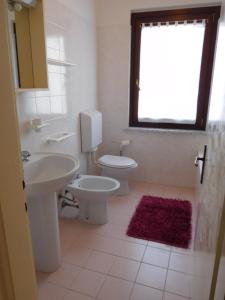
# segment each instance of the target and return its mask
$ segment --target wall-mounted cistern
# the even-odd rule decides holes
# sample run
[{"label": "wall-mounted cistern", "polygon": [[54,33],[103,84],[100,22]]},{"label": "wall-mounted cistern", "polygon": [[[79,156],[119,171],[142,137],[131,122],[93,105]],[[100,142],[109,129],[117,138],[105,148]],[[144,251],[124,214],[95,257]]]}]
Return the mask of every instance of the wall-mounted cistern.
[{"label": "wall-mounted cistern", "polygon": [[[102,155],[96,162],[95,158],[95,153],[98,147],[102,142],[102,114],[98,111],[87,111],[81,113],[80,117],[81,121],[81,136],[82,152],[91,154],[92,162],[96,165],[101,168],[102,172],[101,173],[102,176],[113,178],[119,181],[120,185],[119,189],[117,191],[117,195],[125,195],[129,194],[129,188],[128,179],[131,172],[138,166],[137,162],[133,159],[128,157],[123,156],[111,155]],[[122,155],[123,149],[126,146],[130,144],[130,140],[123,140],[120,144],[120,155]]]}]

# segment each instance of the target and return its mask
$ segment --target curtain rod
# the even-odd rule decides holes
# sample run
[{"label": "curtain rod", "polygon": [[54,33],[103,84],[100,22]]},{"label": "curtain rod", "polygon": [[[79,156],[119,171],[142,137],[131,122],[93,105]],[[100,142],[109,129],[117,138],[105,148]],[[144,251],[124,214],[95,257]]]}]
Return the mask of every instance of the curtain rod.
[{"label": "curtain rod", "polygon": [[193,24],[203,24],[207,23],[207,20],[205,19],[198,20],[200,19],[196,20],[191,20],[175,21],[164,21],[156,22],[142,23],[141,22],[140,27],[144,27],[161,26],[178,25]]}]

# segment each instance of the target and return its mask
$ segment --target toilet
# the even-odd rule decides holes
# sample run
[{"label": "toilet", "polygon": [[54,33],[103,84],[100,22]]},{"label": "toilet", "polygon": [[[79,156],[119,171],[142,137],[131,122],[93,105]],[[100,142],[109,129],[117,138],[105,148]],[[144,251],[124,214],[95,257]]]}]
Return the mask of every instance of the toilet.
[{"label": "toilet", "polygon": [[[138,166],[137,162],[131,158],[122,156],[108,155],[104,155],[97,160],[92,162],[101,168],[101,175],[113,178],[119,181],[120,187],[117,191],[117,195],[127,195],[129,192],[129,187],[128,180],[129,176],[134,169]],[[98,111],[87,111],[80,114],[81,128],[81,149],[83,153],[87,153],[92,154],[96,152],[98,147],[102,142],[102,114]],[[93,155],[90,156],[93,158]]]},{"label": "toilet", "polygon": [[76,179],[66,187],[78,201],[79,209],[78,215],[78,219],[85,222],[93,224],[104,224],[108,222],[107,203],[109,198],[113,196],[119,188],[120,184],[116,179],[100,176],[83,175]]},{"label": "toilet", "polygon": [[117,179],[120,183],[120,187],[117,192],[117,195],[125,195],[129,194],[129,187],[128,180],[129,176],[133,170],[137,167],[137,165],[136,161],[130,158],[122,156],[104,155],[98,159],[98,165],[102,170],[101,175]]}]

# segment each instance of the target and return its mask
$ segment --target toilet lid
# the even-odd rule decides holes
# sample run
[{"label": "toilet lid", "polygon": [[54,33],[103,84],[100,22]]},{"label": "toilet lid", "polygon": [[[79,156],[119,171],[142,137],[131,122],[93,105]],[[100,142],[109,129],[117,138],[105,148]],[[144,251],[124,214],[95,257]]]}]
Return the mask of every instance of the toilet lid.
[{"label": "toilet lid", "polygon": [[122,156],[105,155],[101,157],[100,156],[99,161],[98,159],[99,164],[111,167],[119,168],[123,168],[135,166],[137,164],[136,161],[130,158]]}]

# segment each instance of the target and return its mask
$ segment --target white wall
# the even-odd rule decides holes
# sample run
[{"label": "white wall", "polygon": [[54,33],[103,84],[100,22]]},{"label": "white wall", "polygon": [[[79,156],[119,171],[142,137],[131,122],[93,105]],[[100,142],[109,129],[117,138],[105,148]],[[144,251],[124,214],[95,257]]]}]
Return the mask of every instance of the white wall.
[{"label": "white wall", "polygon": [[[136,10],[149,10],[163,8],[186,6],[194,6],[202,1],[193,1],[163,0],[97,0],[98,43],[99,91],[100,110],[103,112],[103,145],[101,149],[102,153],[118,153],[118,147],[111,141],[117,141],[128,138],[132,140],[132,144],[127,148],[126,155],[132,157],[137,160],[139,164],[139,169],[132,175],[135,179],[174,185],[191,187],[195,185],[195,175],[196,171],[193,163],[195,155],[203,147],[206,136],[202,133],[194,132],[142,131],[127,130],[128,124],[129,92],[130,45],[130,12]],[[204,1],[204,3],[211,3],[216,1]]]},{"label": "white wall", "polygon": [[[33,92],[29,92],[18,95],[17,102],[22,144],[22,148],[32,152],[39,151],[50,151],[67,153],[79,157],[81,162],[81,172],[86,172],[86,161],[85,156],[80,153],[79,112],[88,109],[95,109],[97,104],[96,88],[97,84],[96,73],[96,35],[95,12],[95,4],[94,0],[77,0],[65,1],[45,0],[46,16],[46,31],[47,53],[48,57],[58,59],[66,60],[77,64],[77,67],[67,68],[49,65],[49,79],[50,91]],[[45,128],[39,133],[27,129],[27,122],[35,117],[40,117],[46,120],[54,118],[60,118],[50,122],[50,126]],[[51,135],[61,131],[75,132],[76,136],[57,144],[50,144],[46,142],[47,138]]]}]

